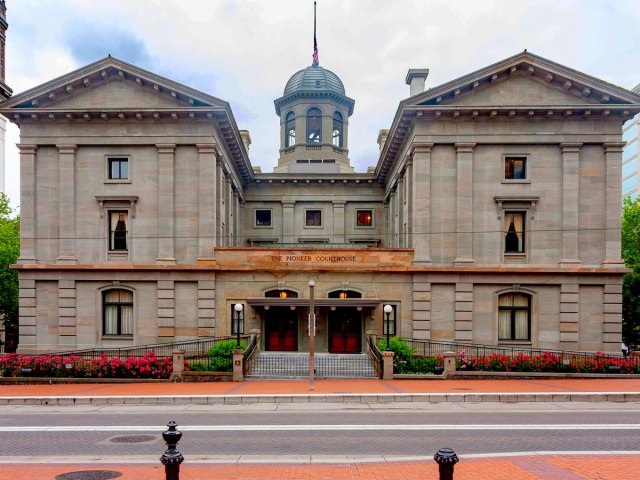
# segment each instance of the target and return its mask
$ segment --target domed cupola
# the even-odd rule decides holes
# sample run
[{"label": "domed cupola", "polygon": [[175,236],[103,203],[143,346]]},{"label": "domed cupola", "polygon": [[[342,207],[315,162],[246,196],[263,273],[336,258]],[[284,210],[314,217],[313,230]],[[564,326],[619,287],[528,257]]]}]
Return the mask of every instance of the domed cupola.
[{"label": "domed cupola", "polygon": [[287,82],[282,96],[274,101],[276,112],[281,121],[281,144],[279,160],[274,172],[305,173],[337,173],[352,172],[348,157],[348,118],[352,115],[355,101],[346,96],[344,85],[335,73],[315,63],[293,74]]}]

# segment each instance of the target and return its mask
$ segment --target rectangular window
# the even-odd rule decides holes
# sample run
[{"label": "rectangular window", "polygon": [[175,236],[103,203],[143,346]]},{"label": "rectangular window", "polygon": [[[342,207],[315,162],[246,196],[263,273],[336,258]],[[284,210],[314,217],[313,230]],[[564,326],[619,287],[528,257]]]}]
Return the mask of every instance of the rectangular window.
[{"label": "rectangular window", "polygon": [[530,341],[530,320],[531,304],[529,295],[513,293],[500,295],[499,300],[499,310],[498,314],[499,328],[499,340],[516,341]]},{"label": "rectangular window", "polygon": [[396,336],[396,319],[397,305],[389,305],[392,307],[392,311],[388,315],[383,311],[383,335],[387,335],[387,331],[390,336]]},{"label": "rectangular window", "polygon": [[525,253],[525,212],[513,212],[507,211],[504,215],[504,253]]},{"label": "rectangular window", "polygon": [[638,159],[637,157],[623,164],[622,169],[622,177],[623,179],[633,174],[638,172]]},{"label": "rectangular window", "polygon": [[526,162],[527,158],[525,157],[507,156],[509,157],[505,157],[505,174],[504,178],[507,180],[524,180],[527,178],[526,173]]},{"label": "rectangular window", "polygon": [[133,296],[132,292],[124,290],[113,290],[105,292],[103,305],[104,311],[104,325],[103,327],[104,335],[133,335]]},{"label": "rectangular window", "polygon": [[626,142],[629,142],[639,136],[639,128],[637,124],[632,124],[628,129],[623,132],[622,136],[622,140]]},{"label": "rectangular window", "polygon": [[305,225],[308,227],[318,227],[322,226],[322,210],[306,210],[305,215],[306,219],[305,220]]},{"label": "rectangular window", "polygon": [[128,211],[109,211],[109,251],[128,251]]},{"label": "rectangular window", "polygon": [[357,223],[356,223],[358,227],[369,227],[373,226],[373,210],[357,210],[356,217],[357,215]]},{"label": "rectangular window", "polygon": [[128,162],[128,158],[117,157],[108,158],[108,176],[109,180],[129,180]]},{"label": "rectangular window", "polygon": [[633,157],[638,155],[638,142],[637,140],[629,143],[624,147],[622,157],[623,162]]},{"label": "rectangular window", "polygon": [[262,209],[255,211],[255,225],[259,227],[268,227],[272,226],[272,219],[271,214],[272,214],[271,210]]}]

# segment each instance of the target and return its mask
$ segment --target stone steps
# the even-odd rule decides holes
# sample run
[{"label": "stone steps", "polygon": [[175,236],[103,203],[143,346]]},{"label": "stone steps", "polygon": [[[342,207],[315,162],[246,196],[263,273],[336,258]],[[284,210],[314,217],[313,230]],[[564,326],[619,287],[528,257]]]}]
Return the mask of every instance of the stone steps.
[{"label": "stone steps", "polygon": [[[247,375],[247,379],[306,378],[309,374],[309,353],[258,352],[252,371]],[[315,377],[320,378],[376,378],[377,376],[367,354],[330,354],[322,353],[314,355]]]}]

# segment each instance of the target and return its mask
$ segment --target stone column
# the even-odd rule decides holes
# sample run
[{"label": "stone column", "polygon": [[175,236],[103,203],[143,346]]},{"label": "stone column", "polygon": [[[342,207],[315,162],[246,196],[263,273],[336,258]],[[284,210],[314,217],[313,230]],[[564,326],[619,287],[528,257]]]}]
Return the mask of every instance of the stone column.
[{"label": "stone column", "polygon": [[571,266],[580,264],[578,247],[579,209],[579,163],[580,149],[583,143],[561,143],[563,175],[562,180],[562,254],[560,264]]},{"label": "stone column", "polygon": [[216,175],[217,171],[216,166],[216,144],[198,144],[198,166],[199,170],[198,175],[199,233],[199,258],[209,258],[213,256],[213,249],[216,245],[215,229],[216,223]]},{"label": "stone column", "polygon": [[389,201],[389,222],[390,220],[389,229],[390,234],[389,237],[389,248],[398,248],[398,235],[397,224],[398,220],[397,209],[397,195],[394,189],[390,194]]},{"label": "stone column", "polygon": [[392,235],[391,224],[391,217],[390,200],[389,196],[384,203],[384,215],[385,223],[384,228],[385,234],[382,247],[387,248],[391,248]]},{"label": "stone column", "polygon": [[233,208],[234,198],[233,185],[232,181],[229,176],[226,180],[226,198],[225,202],[226,208],[226,212],[225,223],[227,227],[227,235],[225,241],[225,246],[233,246],[234,239],[235,233],[233,229],[234,218],[233,215]]},{"label": "stone column", "polygon": [[412,248],[413,242],[412,236],[413,228],[412,222],[413,186],[412,178],[413,179],[412,169],[413,170],[412,160],[408,158],[404,178],[404,200],[403,215],[404,233],[403,231],[404,238],[403,243],[405,248]]},{"label": "stone column", "polygon": [[396,233],[398,238],[397,243],[397,248],[404,248],[407,246],[404,244],[405,236],[404,221],[405,221],[403,213],[406,198],[405,193],[403,174],[401,172],[397,181],[396,209],[397,217],[397,222],[396,220],[397,228]]},{"label": "stone column", "polygon": [[283,222],[282,243],[296,243],[296,240],[294,238],[294,211],[295,201],[288,201],[282,200],[283,216]]},{"label": "stone column", "polygon": [[609,267],[624,267],[624,263],[621,257],[621,229],[620,220],[622,216],[622,189],[621,180],[622,151],[625,144],[624,142],[604,143],[606,181],[605,232],[605,258],[602,263],[602,266]]},{"label": "stone column", "polygon": [[37,145],[30,145],[18,144],[20,155],[20,179],[21,177],[20,193],[20,256],[17,260],[17,264],[24,264],[37,263],[35,239],[36,191],[35,179],[36,175],[36,163]]},{"label": "stone column", "polygon": [[215,187],[215,202],[213,207],[215,211],[215,219],[216,217],[215,227],[216,231],[215,246],[224,246],[224,236],[225,232],[224,223],[224,214],[225,210],[224,199],[224,172],[222,166],[222,160],[218,158],[216,162]]},{"label": "stone column", "polygon": [[456,247],[457,255],[455,261],[456,264],[470,264],[474,262],[473,257],[473,172],[473,151],[475,147],[476,143],[455,143],[457,162],[456,173],[457,177],[456,190]]},{"label": "stone column", "polygon": [[345,232],[345,209],[346,201],[333,201],[333,243],[346,243]]},{"label": "stone column", "polygon": [[239,219],[240,205],[240,195],[237,189],[233,193],[233,208],[232,212],[233,220],[232,224],[233,228],[233,242],[232,246],[240,246],[239,240],[240,241],[239,235],[240,231]]},{"label": "stone column", "polygon": [[412,157],[412,200],[410,216],[410,222],[413,226],[412,231],[414,254],[414,264],[424,265],[431,264],[430,251],[431,240],[430,235],[430,219],[431,197],[430,189],[431,179],[431,175],[430,171],[432,142],[413,146]]},{"label": "stone column", "polygon": [[159,234],[158,245],[158,256],[155,263],[168,264],[175,264],[174,241],[175,232],[174,223],[174,176],[175,144],[156,144],[158,152],[158,172],[159,176],[158,181],[158,230]]},{"label": "stone column", "polygon": [[63,264],[78,264],[75,254],[76,223],[75,220],[76,215],[75,200],[75,154],[77,149],[77,145],[57,145],[59,156],[59,219],[58,223],[59,227],[59,255],[56,260],[56,263]]}]

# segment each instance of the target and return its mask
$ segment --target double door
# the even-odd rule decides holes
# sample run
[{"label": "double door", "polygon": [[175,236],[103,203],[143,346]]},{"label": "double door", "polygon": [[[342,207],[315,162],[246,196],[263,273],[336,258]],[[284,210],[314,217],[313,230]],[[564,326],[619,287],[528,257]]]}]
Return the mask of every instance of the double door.
[{"label": "double door", "polygon": [[272,307],[267,313],[265,320],[265,349],[268,351],[298,351],[298,323],[297,312],[287,307]]},{"label": "double door", "polygon": [[343,307],[329,312],[329,353],[361,353],[362,324],[362,313],[355,308],[347,307]]}]

